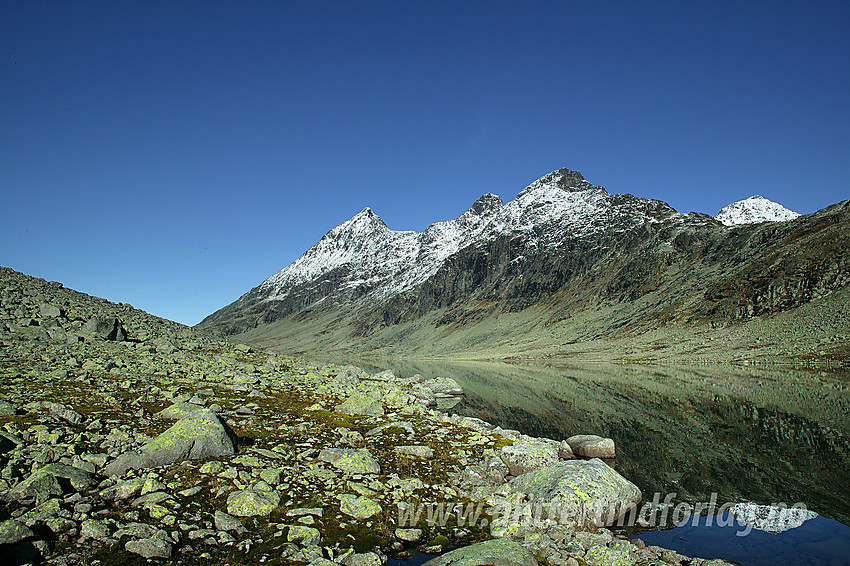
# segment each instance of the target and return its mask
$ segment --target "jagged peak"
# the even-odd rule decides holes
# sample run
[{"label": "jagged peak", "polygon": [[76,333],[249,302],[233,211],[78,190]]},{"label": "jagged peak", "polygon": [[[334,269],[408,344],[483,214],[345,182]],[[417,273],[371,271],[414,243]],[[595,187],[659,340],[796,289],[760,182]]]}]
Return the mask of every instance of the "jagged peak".
[{"label": "jagged peak", "polygon": [[499,196],[492,193],[486,193],[477,199],[468,210],[467,213],[476,215],[477,216],[486,215],[490,213],[494,213],[500,209],[503,205],[503,201]]}]

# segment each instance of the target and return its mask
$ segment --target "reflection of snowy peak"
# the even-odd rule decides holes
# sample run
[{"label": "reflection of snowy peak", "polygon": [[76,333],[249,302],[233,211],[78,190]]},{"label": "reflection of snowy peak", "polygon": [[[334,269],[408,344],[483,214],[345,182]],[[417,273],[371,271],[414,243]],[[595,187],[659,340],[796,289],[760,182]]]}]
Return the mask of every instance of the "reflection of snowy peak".
[{"label": "reflection of snowy peak", "polygon": [[738,503],[731,510],[732,514],[739,523],[749,526],[754,529],[774,533],[780,533],[800,526],[806,521],[818,516],[816,512],[798,508],[786,508],[748,503]]},{"label": "reflection of snowy peak", "polygon": [[723,224],[729,226],[757,223],[769,221],[789,221],[801,215],[786,208],[779,204],[761,196],[756,195],[744,200],[732,203],[719,211],[714,218]]},{"label": "reflection of snowy peak", "polygon": [[592,185],[577,172],[563,169],[546,175],[521,191],[516,199],[504,205],[499,197],[491,193],[483,195],[465,212],[456,219],[435,223],[422,232],[392,230],[368,208],[331,231],[293,263],[261,284],[258,291],[268,300],[281,300],[299,285],[331,274],[337,291],[349,290],[352,296],[384,299],[422,283],[438,270],[448,258],[471,244],[488,240],[508,232],[525,233],[541,244],[552,244],[568,236],[579,237],[606,230],[625,230],[647,222],[657,222],[659,211],[664,217],[679,214],[664,203],[622,195],[610,195],[601,187]]}]

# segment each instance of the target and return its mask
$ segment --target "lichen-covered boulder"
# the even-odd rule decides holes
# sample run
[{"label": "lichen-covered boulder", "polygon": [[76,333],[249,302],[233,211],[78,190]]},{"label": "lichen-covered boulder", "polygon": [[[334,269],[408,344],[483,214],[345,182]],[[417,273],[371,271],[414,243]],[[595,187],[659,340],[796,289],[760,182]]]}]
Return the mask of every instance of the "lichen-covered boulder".
[{"label": "lichen-covered boulder", "polygon": [[323,461],[331,464],[338,469],[354,474],[376,474],[381,472],[380,465],[368,449],[355,449],[328,448],[321,450],[318,458]]},{"label": "lichen-covered boulder", "polygon": [[382,508],[380,505],[372,500],[362,496],[358,496],[350,494],[345,494],[338,496],[340,501],[340,511],[345,514],[360,520],[367,519],[381,512]]},{"label": "lichen-covered boulder", "polygon": [[85,489],[96,482],[89,473],[74,467],[55,463],[45,466],[35,471],[27,478],[11,489],[8,494],[11,499],[18,500],[33,498],[40,502],[45,501],[53,496],[60,496],[68,491]]},{"label": "lichen-covered boulder", "polygon": [[156,413],[156,417],[164,419],[181,419],[186,417],[197,411],[205,409],[204,407],[188,402],[177,402]]},{"label": "lichen-covered boulder", "polygon": [[344,402],[336,406],[336,411],[340,413],[354,415],[384,415],[384,410],[380,400],[355,390]]},{"label": "lichen-covered boulder", "polygon": [[289,530],[287,536],[287,541],[299,544],[303,546],[315,546],[321,542],[321,534],[319,530],[315,528],[299,525],[288,525]]},{"label": "lichen-covered boulder", "polygon": [[577,435],[569,437],[566,441],[575,455],[587,458],[604,458],[609,459],[615,457],[615,446],[613,440],[595,435]]},{"label": "lichen-covered boulder", "polygon": [[637,560],[637,556],[631,550],[624,547],[616,547],[610,548],[606,546],[594,546],[587,551],[584,557],[585,563],[589,566],[633,566]]},{"label": "lichen-covered boulder", "polygon": [[500,458],[507,466],[511,475],[518,476],[534,470],[555,464],[559,459],[557,444],[540,439],[531,439],[517,442],[512,445],[503,447],[500,454]]},{"label": "lichen-covered boulder", "polygon": [[424,566],[483,566],[487,565],[500,566],[537,566],[537,562],[532,553],[520,544],[508,539],[493,539],[453,550],[439,557],[426,562]]},{"label": "lichen-covered boulder", "polygon": [[125,340],[127,335],[126,331],[119,320],[115,318],[105,317],[96,317],[87,321],[83,326],[81,330],[84,334],[88,334],[100,338],[104,340],[121,341]]},{"label": "lichen-covered boulder", "polygon": [[208,409],[200,409],[181,419],[164,432],[143,446],[139,452],[126,452],[104,468],[105,475],[110,476],[121,475],[128,470],[160,466],[188,459],[200,459],[234,454],[238,445],[238,438],[230,429],[215,413]]},{"label": "lichen-covered boulder", "polygon": [[240,520],[230,515],[217,510],[214,512],[214,522],[216,530],[223,531],[232,531],[240,534],[246,532],[246,528]]},{"label": "lichen-covered boulder", "polygon": [[0,545],[9,544],[13,544],[35,536],[34,532],[24,524],[14,519],[10,519],[0,523]]},{"label": "lichen-covered boulder", "polygon": [[507,484],[511,493],[524,495],[532,506],[540,504],[551,518],[554,514],[560,522],[575,521],[580,525],[588,527],[609,524],[638,504],[642,496],[639,488],[627,480],[600,459],[586,460],[567,460],[516,477]]},{"label": "lichen-covered boulder", "polygon": [[280,503],[280,497],[275,491],[266,491],[254,489],[234,491],[227,497],[227,510],[229,514],[242,517],[257,516],[268,516]]},{"label": "lichen-covered boulder", "polygon": [[148,559],[155,558],[161,558],[166,559],[171,557],[173,548],[171,543],[160,538],[153,537],[144,539],[128,541],[125,545],[125,551],[134,553]]}]

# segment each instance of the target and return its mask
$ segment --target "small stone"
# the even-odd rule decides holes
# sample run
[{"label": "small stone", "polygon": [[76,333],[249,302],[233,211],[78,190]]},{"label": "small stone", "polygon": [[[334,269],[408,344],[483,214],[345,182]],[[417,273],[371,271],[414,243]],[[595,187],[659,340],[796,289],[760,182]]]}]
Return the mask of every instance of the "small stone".
[{"label": "small stone", "polygon": [[422,537],[423,531],[420,529],[413,528],[407,529],[400,528],[395,530],[395,534],[396,538],[405,542],[412,543],[418,542]]},{"label": "small stone", "polygon": [[246,532],[247,530],[240,520],[228,514],[216,510],[214,516],[215,528],[220,531],[232,531],[240,534]]}]

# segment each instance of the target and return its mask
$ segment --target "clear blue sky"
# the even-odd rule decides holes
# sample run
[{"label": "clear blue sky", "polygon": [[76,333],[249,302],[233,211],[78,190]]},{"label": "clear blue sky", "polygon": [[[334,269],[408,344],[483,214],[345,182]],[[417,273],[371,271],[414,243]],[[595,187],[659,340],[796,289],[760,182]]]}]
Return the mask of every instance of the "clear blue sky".
[{"label": "clear blue sky", "polygon": [[458,216],[481,194],[491,191],[510,201],[528,183],[556,168],[570,167],[611,191],[663,199],[679,210],[713,213],[728,203],[759,193],[803,214],[850,197],[850,2],[361,2],[1,1],[0,6],[0,192],[0,264],[111,300],[127,302],[161,316],[192,325],[290,263],[331,228],[370,205],[393,229],[423,229],[432,222]]}]

